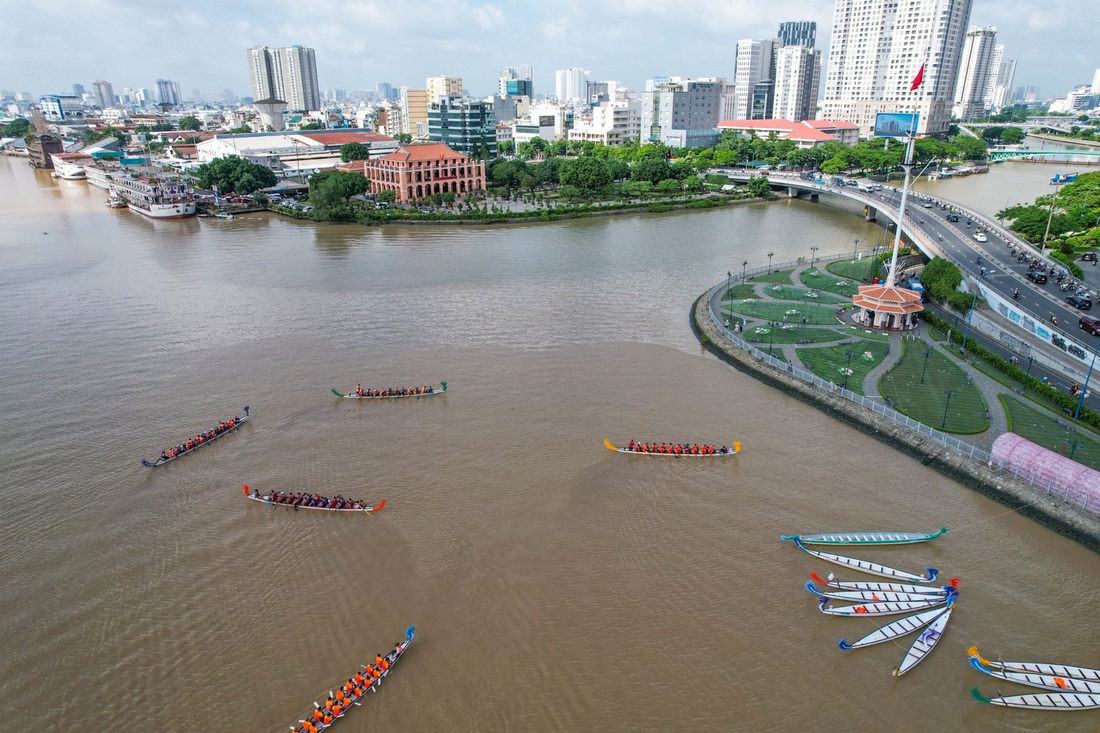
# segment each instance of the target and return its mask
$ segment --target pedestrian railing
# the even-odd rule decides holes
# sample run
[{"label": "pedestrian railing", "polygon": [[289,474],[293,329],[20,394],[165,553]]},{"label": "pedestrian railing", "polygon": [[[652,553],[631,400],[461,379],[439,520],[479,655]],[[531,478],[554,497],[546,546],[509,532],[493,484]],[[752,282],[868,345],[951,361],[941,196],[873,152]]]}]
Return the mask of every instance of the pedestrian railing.
[{"label": "pedestrian railing", "polygon": [[[821,390],[852,402],[886,419],[914,430],[997,473],[1013,476],[1062,499],[1065,503],[1072,503],[1096,514],[1100,514],[1100,502],[1093,502],[1090,510],[1090,495],[1082,490],[1043,477],[1023,469],[995,461],[988,452],[972,444],[922,423],[889,407],[876,399],[863,396],[801,368],[775,358],[738,335],[720,315],[722,298],[732,283],[732,279],[714,285],[708,295],[708,310],[711,321],[728,341],[765,363]],[[805,265],[803,260],[742,271],[742,282],[758,275]],[[845,253],[818,258],[822,263],[853,258]]]}]

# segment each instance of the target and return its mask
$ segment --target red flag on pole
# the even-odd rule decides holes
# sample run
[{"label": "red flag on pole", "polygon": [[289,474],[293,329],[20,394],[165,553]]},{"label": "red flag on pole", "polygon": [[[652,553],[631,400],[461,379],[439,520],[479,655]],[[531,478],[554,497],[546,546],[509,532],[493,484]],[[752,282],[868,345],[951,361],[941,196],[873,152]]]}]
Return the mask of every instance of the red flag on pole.
[{"label": "red flag on pole", "polygon": [[910,91],[916,90],[922,84],[925,66],[923,63],[912,81],[910,87]]}]

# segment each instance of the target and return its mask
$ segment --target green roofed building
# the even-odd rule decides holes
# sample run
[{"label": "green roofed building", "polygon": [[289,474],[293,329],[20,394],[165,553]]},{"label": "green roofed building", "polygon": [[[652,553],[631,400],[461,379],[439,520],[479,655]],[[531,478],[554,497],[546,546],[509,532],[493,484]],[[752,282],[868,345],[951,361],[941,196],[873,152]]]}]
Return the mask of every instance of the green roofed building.
[{"label": "green roofed building", "polygon": [[493,157],[496,153],[496,116],[491,102],[453,97],[443,97],[436,103],[431,105],[428,111],[429,140],[433,142],[443,142],[453,150],[475,158]]}]

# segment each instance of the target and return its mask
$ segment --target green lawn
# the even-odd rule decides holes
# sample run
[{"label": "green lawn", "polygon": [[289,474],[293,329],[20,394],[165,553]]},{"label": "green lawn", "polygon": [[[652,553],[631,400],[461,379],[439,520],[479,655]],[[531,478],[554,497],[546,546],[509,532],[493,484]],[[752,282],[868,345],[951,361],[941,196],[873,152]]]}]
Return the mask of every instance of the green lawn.
[{"label": "green lawn", "polygon": [[[847,376],[847,390],[863,395],[862,381],[869,371],[879,364],[886,354],[890,344],[883,342],[861,340],[851,344],[828,347],[804,347],[797,350],[798,357],[808,369],[824,379],[843,386],[845,379],[844,370],[850,368],[852,373]],[[870,357],[865,356],[865,352],[869,352]]]},{"label": "green lawn", "polygon": [[835,305],[840,304],[851,304],[851,299],[826,292],[820,292],[810,289],[787,285],[776,284],[765,286],[762,291],[767,296],[775,299],[800,301],[806,304],[811,304],[815,303]]},{"label": "green lawn", "polygon": [[822,343],[839,340],[844,337],[834,330],[828,329],[793,326],[784,329],[782,325],[774,327],[766,322],[755,326],[750,326],[744,331],[743,336],[746,340],[755,344],[790,344],[803,342],[812,343]]},{"label": "green lawn", "polygon": [[[903,354],[900,362],[881,379],[878,388],[881,395],[893,402],[895,409],[922,423],[951,433],[968,434],[981,433],[988,429],[990,422],[986,415],[988,407],[979,389],[967,380],[966,373],[938,348],[928,349],[924,341],[903,341]],[[951,391],[950,403],[946,391]]]},{"label": "green lawn", "polygon": [[804,317],[808,325],[836,325],[835,306],[794,303],[783,301],[772,301],[754,300],[733,303],[732,307],[735,312],[759,320],[781,322],[786,318],[787,323],[800,324]]},{"label": "green lawn", "polygon": [[804,270],[800,276],[801,282],[808,287],[821,291],[825,291],[844,296],[854,296],[858,291],[859,283],[846,279],[839,279],[829,272],[815,268]]},{"label": "green lawn", "polygon": [[723,301],[732,300],[741,300],[756,297],[755,286],[748,284],[738,284],[732,286],[730,290],[725,293],[722,298]]},{"label": "green lawn", "polygon": [[1085,466],[1100,470],[1100,443],[1095,435],[1076,427],[1069,433],[1065,428],[1067,421],[1057,419],[1054,415],[1038,410],[1015,397],[1002,394],[998,396],[1008,415],[1009,430],[1039,445],[1069,457]]},{"label": "green lawn", "polygon": [[829,263],[825,268],[830,272],[838,276],[863,283],[869,282],[869,276],[871,273],[871,260],[868,256],[860,259],[841,260]]},{"label": "green lawn", "polygon": [[755,282],[789,284],[793,284],[791,277],[794,268],[780,271],[778,270],[774,271],[769,274],[762,274],[751,277],[749,280]]},{"label": "green lawn", "polygon": [[865,339],[876,341],[889,341],[890,338],[888,334],[860,329],[854,326],[850,326],[842,331],[845,335]]}]

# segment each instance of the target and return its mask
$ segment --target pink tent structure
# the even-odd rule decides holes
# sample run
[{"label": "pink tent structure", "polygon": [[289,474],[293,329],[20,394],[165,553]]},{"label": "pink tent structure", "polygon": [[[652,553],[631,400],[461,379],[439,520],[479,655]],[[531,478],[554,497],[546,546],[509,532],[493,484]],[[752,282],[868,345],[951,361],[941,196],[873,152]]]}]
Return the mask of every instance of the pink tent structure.
[{"label": "pink tent structure", "polygon": [[996,439],[992,448],[992,461],[996,467],[1014,474],[1060,496],[1067,494],[1066,499],[1077,505],[1081,505],[1095,513],[1100,513],[1100,472],[1087,467],[1012,433],[1005,433]]}]

